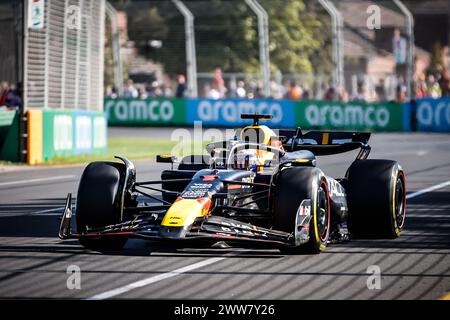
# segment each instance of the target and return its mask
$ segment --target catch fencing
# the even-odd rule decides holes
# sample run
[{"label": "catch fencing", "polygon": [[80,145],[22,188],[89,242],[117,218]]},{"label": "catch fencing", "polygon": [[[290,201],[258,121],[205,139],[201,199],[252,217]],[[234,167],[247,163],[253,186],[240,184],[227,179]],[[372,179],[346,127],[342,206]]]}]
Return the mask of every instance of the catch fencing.
[{"label": "catch fencing", "polygon": [[42,0],[31,2],[29,12],[29,26],[25,43],[25,107],[30,108],[40,108],[102,111],[103,107],[104,20],[105,14],[105,2],[101,0]]}]

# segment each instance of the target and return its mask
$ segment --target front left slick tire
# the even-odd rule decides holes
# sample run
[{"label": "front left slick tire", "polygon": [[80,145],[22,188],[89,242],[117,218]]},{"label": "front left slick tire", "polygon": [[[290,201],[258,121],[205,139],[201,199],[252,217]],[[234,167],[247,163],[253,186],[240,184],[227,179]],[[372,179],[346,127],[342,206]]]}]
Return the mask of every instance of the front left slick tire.
[{"label": "front left slick tire", "polygon": [[279,248],[283,253],[292,254],[317,254],[326,249],[330,233],[330,201],[327,183],[325,178],[319,169],[307,167],[294,167],[290,168],[286,168],[277,174],[274,201],[274,229],[291,233],[296,240],[301,228],[297,220],[299,216],[298,214],[302,201],[307,199],[311,200],[311,219],[309,223],[309,241],[304,244]]},{"label": "front left slick tire", "polygon": [[[109,225],[120,223],[120,212],[119,208],[120,186],[124,183],[125,167],[123,164],[111,162],[95,162],[88,165],[85,169],[81,178],[77,195],[76,220],[77,229],[78,233],[85,233],[88,229],[105,227]],[[96,238],[90,239],[84,238],[80,239],[80,243],[87,248],[100,250],[119,249],[125,245],[128,239],[125,237],[118,237],[114,236],[109,238]]]}]

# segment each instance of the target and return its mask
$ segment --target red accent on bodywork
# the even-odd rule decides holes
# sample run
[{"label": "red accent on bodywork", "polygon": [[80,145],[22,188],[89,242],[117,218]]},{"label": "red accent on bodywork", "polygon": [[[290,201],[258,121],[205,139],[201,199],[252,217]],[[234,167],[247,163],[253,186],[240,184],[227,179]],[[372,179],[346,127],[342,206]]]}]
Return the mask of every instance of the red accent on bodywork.
[{"label": "red accent on bodywork", "polygon": [[210,209],[212,204],[212,200],[209,198],[198,198],[195,200],[201,204],[202,204],[202,210],[210,212],[209,211]]},{"label": "red accent on bodywork", "polygon": [[215,175],[206,175],[208,176],[203,176],[202,179],[204,181],[213,181],[217,179],[217,176]]}]

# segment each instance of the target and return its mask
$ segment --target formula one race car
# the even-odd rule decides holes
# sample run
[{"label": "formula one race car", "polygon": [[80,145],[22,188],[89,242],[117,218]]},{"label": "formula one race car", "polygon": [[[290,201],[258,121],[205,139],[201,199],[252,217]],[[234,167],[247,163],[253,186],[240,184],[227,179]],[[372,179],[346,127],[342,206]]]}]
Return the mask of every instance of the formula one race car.
[{"label": "formula one race car", "polygon": [[[71,232],[72,198],[69,193],[59,232],[60,239],[77,238],[85,247],[97,249],[121,249],[129,238],[171,241],[204,241],[208,243],[224,242],[230,245],[275,247],[286,253],[320,253],[329,243],[354,238],[395,238],[399,236],[405,222],[406,200],[405,175],[403,169],[395,160],[368,160],[370,133],[318,131],[303,132],[300,128],[292,130],[279,130],[279,134],[258,122],[271,119],[271,115],[245,114],[241,118],[253,120],[253,124],[238,131],[235,139],[206,145],[207,155],[189,156],[179,161],[174,156],[158,156],[156,161],[170,164],[173,169],[162,171],[160,181],[137,182],[135,167],[128,159],[117,157],[123,163],[107,162],[93,162],[86,167],[80,181],[76,203],[76,233]],[[356,159],[349,168],[344,178],[333,179],[316,166],[316,156],[332,155],[360,149]],[[173,170],[174,163],[178,165],[177,170]]]}]

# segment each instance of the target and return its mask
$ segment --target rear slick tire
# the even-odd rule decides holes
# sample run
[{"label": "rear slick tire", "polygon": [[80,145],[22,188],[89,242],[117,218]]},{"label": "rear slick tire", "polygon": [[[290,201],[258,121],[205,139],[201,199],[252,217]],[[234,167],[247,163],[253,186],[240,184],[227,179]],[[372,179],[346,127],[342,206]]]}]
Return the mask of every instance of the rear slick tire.
[{"label": "rear slick tire", "polygon": [[349,209],[348,224],[349,230],[352,235],[357,238],[388,239],[394,239],[399,237],[404,226],[406,215],[406,184],[404,172],[402,168],[396,161],[386,160],[357,160],[350,167],[347,174],[348,183],[347,188],[347,197]]}]

